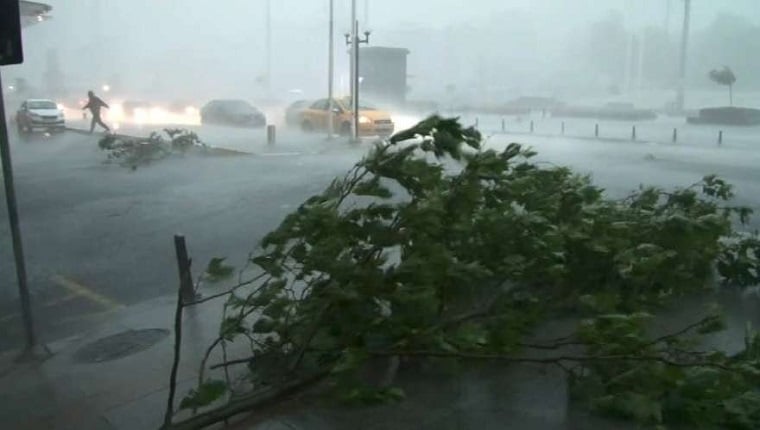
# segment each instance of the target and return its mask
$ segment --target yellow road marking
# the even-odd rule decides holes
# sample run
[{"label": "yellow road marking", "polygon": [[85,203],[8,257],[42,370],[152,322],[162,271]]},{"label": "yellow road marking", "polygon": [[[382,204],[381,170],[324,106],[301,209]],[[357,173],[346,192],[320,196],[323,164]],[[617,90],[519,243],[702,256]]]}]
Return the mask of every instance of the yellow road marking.
[{"label": "yellow road marking", "polygon": [[64,288],[75,295],[83,297],[95,302],[108,309],[117,309],[125,306],[105,296],[100,294],[85,286],[61,275],[56,275],[51,278],[51,281]]}]

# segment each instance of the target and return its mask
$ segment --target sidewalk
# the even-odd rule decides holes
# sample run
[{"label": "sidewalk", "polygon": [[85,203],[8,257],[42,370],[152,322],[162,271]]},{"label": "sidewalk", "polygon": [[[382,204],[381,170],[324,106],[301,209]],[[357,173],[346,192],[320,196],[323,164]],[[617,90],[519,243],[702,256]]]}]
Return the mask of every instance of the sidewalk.
[{"label": "sidewalk", "polygon": [[[6,428],[35,430],[40,429],[158,429],[162,422],[168,394],[168,383],[172,362],[174,297],[164,297],[118,311],[109,322],[84,334],[47,345],[55,355],[43,362],[34,364],[14,364],[10,353],[0,357],[0,385],[5,387],[4,401],[0,405],[0,420]],[[459,374],[433,374],[415,371],[399,374],[409,399],[399,404],[357,409],[329,406],[310,396],[290,403],[282,417],[261,423],[259,419],[246,420],[245,416],[232,420],[229,428],[243,430],[301,429],[305,430],[456,429],[554,429],[589,428],[567,426],[566,384],[560,371],[533,366],[514,366],[510,368],[475,368]],[[215,337],[220,319],[220,301],[186,309],[184,314],[182,354],[178,375],[177,403],[196,382],[198,366],[205,349]],[[115,360],[90,363],[82,362],[83,347],[114,334],[143,329],[165,329],[157,343],[133,354]],[[97,349],[95,360],[125,352],[118,344],[115,348]]]},{"label": "sidewalk", "polygon": [[[4,389],[0,412],[3,428],[24,430],[53,429],[73,430],[158,429],[162,422],[166,405],[173,350],[173,321],[176,297],[160,298],[120,310],[106,323],[78,336],[47,345],[55,355],[40,363],[14,363],[11,352],[0,356],[0,385]],[[362,408],[337,407],[311,395],[287,401],[275,411],[256,410],[256,415],[234,417],[227,428],[238,430],[442,430],[450,429],[593,430],[632,429],[636,426],[596,418],[568,406],[567,384],[563,373],[555,368],[531,365],[497,366],[467,366],[462,373],[448,373],[411,369],[400,372],[398,382],[407,392],[407,399],[399,404]],[[221,301],[213,301],[202,305],[185,309],[181,360],[179,368],[176,404],[196,382],[198,367],[205,350],[215,337],[221,317]],[[728,331],[708,339],[708,344],[735,353],[741,348],[744,323],[751,319],[756,327],[760,323],[759,298],[730,296],[725,301]],[[658,329],[669,330],[695,318],[696,302],[684,302],[680,308],[660,321]],[[83,348],[118,332],[131,338],[114,345]],[[558,322],[547,326],[545,335],[568,331],[567,323]],[[261,412],[271,412],[274,417],[262,423]],[[234,347],[229,354],[234,357],[245,352]],[[214,356],[210,362],[217,362],[221,357]],[[225,428],[220,424],[210,428]]]},{"label": "sidewalk", "polygon": [[[48,345],[54,356],[40,363],[13,363],[18,352],[3,354],[0,358],[0,384],[3,388],[3,400],[0,404],[0,421],[6,429],[63,429],[67,430],[102,429],[158,429],[162,422],[168,396],[168,386],[173,354],[173,322],[176,297],[164,297],[120,310],[106,323],[86,333]],[[220,307],[216,301],[202,306],[186,309],[184,314],[182,356],[178,374],[177,399],[181,399],[195,383],[200,359],[205,349],[215,337],[220,319]],[[83,347],[93,342],[114,334],[146,329],[152,331],[140,333],[131,332],[133,339],[106,347],[96,347],[87,354]],[[129,355],[131,340],[146,340],[141,346],[146,348]],[[126,355],[122,358],[104,361],[109,356]]]}]

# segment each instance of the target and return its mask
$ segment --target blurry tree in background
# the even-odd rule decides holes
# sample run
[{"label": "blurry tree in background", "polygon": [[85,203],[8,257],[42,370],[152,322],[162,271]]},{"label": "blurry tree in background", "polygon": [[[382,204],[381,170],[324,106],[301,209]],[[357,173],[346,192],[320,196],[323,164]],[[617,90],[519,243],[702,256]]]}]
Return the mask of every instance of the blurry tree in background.
[{"label": "blurry tree in background", "polygon": [[[760,89],[760,76],[756,72],[760,67],[760,57],[754,54],[760,51],[760,26],[754,24],[746,18],[737,15],[721,14],[715,19],[711,25],[701,32],[694,35],[694,47],[689,54],[692,59],[689,66],[691,70],[709,70],[717,64],[731,64],[733,71],[743,77],[742,89]],[[691,85],[707,86],[703,72],[691,74]]]},{"label": "blurry tree in background", "polygon": [[[622,15],[612,10],[607,16],[578,31],[579,36],[574,39],[568,56],[570,62],[587,65],[590,75],[606,79],[609,85],[621,86],[625,84],[628,44],[632,43],[631,53],[633,60],[630,64],[632,71],[639,70],[638,59],[642,60],[642,86],[658,88],[672,88],[676,80],[679,34],[669,32],[661,26],[650,26],[643,29],[627,28]],[[760,89],[760,75],[753,72],[760,69],[760,56],[746,54],[760,51],[760,27],[742,16],[723,13],[717,16],[710,25],[694,32],[690,46],[687,82],[691,87],[704,88],[708,86],[703,73],[694,71],[710,70],[716,64],[731,64],[735,73],[746,77],[742,87],[748,90]]]},{"label": "blurry tree in background", "polygon": [[625,55],[629,36],[625,28],[622,14],[616,11],[611,11],[604,19],[591,24],[586,37],[578,41],[586,47],[587,60],[592,70],[601,74],[607,78],[613,83],[621,84],[625,77]]},{"label": "blurry tree in background", "polygon": [[718,70],[718,69],[711,70],[708,75],[711,80],[719,84],[728,86],[729,90],[730,105],[733,106],[733,98],[732,85],[736,82],[736,78],[732,70],[728,67],[724,65],[723,69]]},{"label": "blurry tree in background", "polygon": [[44,79],[48,93],[54,96],[59,96],[65,92],[64,77],[60,65],[58,51],[54,49],[49,49],[47,53],[46,64],[46,68],[44,74]]}]

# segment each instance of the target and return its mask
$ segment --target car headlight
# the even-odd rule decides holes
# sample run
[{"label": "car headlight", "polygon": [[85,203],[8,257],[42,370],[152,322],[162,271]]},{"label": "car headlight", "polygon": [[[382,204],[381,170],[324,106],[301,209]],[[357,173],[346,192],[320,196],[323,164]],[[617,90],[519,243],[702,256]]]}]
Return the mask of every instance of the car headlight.
[{"label": "car headlight", "polygon": [[368,124],[372,122],[373,121],[369,118],[365,116],[361,116],[359,119],[359,123],[364,124]]}]

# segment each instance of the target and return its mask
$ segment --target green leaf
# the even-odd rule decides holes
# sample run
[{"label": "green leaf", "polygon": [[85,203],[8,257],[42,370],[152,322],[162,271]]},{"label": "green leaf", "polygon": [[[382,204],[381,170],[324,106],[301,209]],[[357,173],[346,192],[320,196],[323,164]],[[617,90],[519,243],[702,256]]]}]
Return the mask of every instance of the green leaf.
[{"label": "green leaf", "polygon": [[235,269],[231,266],[223,264],[226,258],[215,257],[211,259],[205,271],[206,278],[211,282],[217,282],[226,279],[230,278],[233,274]]},{"label": "green leaf", "polygon": [[263,256],[258,256],[251,259],[251,262],[257,265],[263,270],[274,277],[278,277],[283,275],[284,271],[282,267],[278,262],[273,259],[271,255],[261,255]]},{"label": "green leaf", "polygon": [[275,330],[276,326],[275,322],[271,319],[262,317],[255,322],[252,327],[252,333],[261,334],[266,334],[271,333]]},{"label": "green leaf", "polygon": [[386,199],[392,197],[391,191],[380,183],[380,176],[376,175],[371,179],[362,182],[355,187],[353,191],[354,195],[365,196],[372,196]]},{"label": "green leaf", "polygon": [[705,319],[701,325],[698,328],[697,332],[700,334],[706,334],[718,332],[724,330],[726,327],[724,319],[721,315],[714,315]]},{"label": "green leaf", "polygon": [[605,413],[626,418],[630,418],[640,423],[649,424],[657,424],[662,422],[662,406],[660,402],[641,394],[632,392],[626,392],[619,395],[611,395],[600,397],[593,402],[593,407]]},{"label": "green leaf", "polygon": [[224,381],[216,380],[207,380],[196,389],[192,389],[181,401],[180,406],[180,410],[189,409],[196,409],[207,406],[219,399],[227,392],[228,387]]},{"label": "green leaf", "polygon": [[331,368],[331,373],[336,374],[356,371],[366,360],[368,357],[366,351],[352,348],[343,351],[339,361]]},{"label": "green leaf", "polygon": [[239,334],[243,334],[248,331],[243,327],[242,323],[242,319],[238,317],[228,317],[223,320],[220,329],[220,336],[228,341],[232,341]]}]

